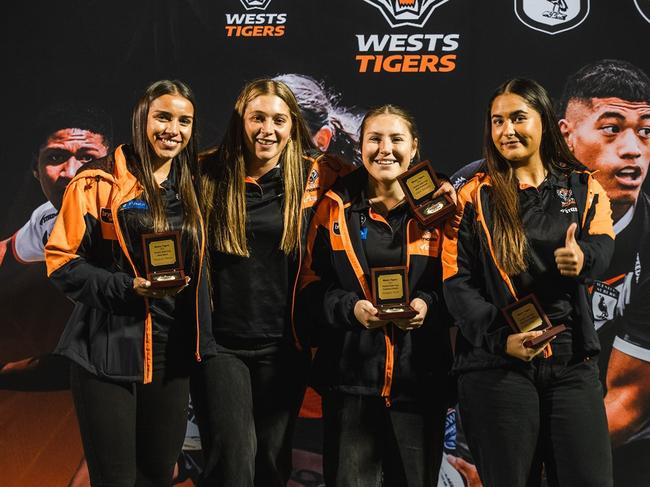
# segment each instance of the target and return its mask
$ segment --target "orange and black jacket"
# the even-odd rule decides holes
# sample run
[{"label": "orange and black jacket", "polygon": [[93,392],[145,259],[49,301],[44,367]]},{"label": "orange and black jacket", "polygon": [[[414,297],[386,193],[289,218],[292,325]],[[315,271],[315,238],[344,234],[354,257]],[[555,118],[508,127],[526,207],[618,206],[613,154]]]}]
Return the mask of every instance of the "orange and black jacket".
[{"label": "orange and black jacket", "polygon": [[[310,306],[304,307],[305,301],[299,302],[297,298],[301,273],[307,247],[308,232],[315,214],[318,203],[338,179],[347,176],[355,167],[330,154],[311,151],[304,156],[305,167],[307,168],[305,187],[302,202],[302,219],[300,223],[301,239],[300,251],[295,265],[291,270],[291,276],[290,281],[292,285],[291,294],[291,332],[294,344],[299,350],[308,349],[311,345],[310,327],[297,326],[296,317],[301,315],[308,320],[316,319],[316,315]],[[314,291],[320,286],[316,285],[312,287]]]},{"label": "orange and black jacket", "polygon": [[[365,168],[361,167],[342,179],[327,193],[318,207],[309,229],[307,252],[301,275],[301,292],[299,299],[302,309],[310,309],[319,315],[317,334],[318,350],[315,357],[312,384],[321,394],[331,389],[356,394],[383,397],[388,403],[392,400],[413,400],[432,391],[431,384],[444,385],[450,364],[450,351],[448,333],[448,316],[441,301],[441,274],[440,257],[442,233],[439,229],[425,230],[409,215],[405,221],[405,264],[408,269],[408,281],[411,299],[419,296],[429,304],[425,324],[417,330],[405,332],[391,323],[379,329],[368,330],[357,321],[353,312],[354,306],[359,299],[371,300],[370,272],[363,248],[360,218],[353,211],[353,205],[359,200],[367,185],[368,175]],[[306,324],[315,320],[314,316],[299,323]],[[369,213],[371,218],[382,218],[378,215]]]},{"label": "orange and black jacket", "polygon": [[[493,223],[490,212],[490,176],[479,172],[459,190],[457,213],[446,223],[442,257],[445,300],[459,330],[455,351],[454,371],[461,371],[510,366],[520,361],[505,354],[506,339],[512,332],[500,309],[519,299],[513,280],[496,262],[492,241]],[[601,186],[589,173],[575,171],[561,177],[561,185],[573,194],[572,204],[578,209],[571,216],[578,224],[576,239],[584,254],[584,264],[579,278],[562,277],[557,271],[557,280],[564,280],[570,290],[572,337],[575,352],[589,356],[597,355],[600,347],[588,304],[585,282],[597,277],[607,269],[614,247],[614,238],[609,200]]]},{"label": "orange and black jacket", "polygon": [[[55,352],[67,357],[98,376],[120,381],[151,382],[153,367],[152,318],[148,299],[137,296],[132,289],[134,276],[142,276],[131,256],[133,252],[119,223],[118,211],[122,205],[139,197],[143,192],[135,177],[127,168],[133,159],[127,146],[120,146],[113,154],[84,166],[67,187],[62,207],[45,250],[48,276],[75,303],[75,307],[63,333]],[[192,301],[193,314],[183,325],[190,327],[195,340],[194,354],[196,360],[213,353],[215,348],[210,329],[210,299],[204,262],[204,235],[200,235],[200,252],[197,269],[201,269],[179,296]]]}]

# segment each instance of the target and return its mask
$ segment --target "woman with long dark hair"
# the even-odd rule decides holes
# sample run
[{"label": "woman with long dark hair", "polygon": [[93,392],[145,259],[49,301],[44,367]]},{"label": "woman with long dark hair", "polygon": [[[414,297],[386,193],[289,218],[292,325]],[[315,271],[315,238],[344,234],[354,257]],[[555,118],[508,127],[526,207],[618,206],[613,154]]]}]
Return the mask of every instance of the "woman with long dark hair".
[{"label": "woman with long dark hair", "polygon": [[212,328],[218,351],[215,357],[203,363],[192,384],[193,403],[198,416],[206,464],[204,474],[206,484],[224,486],[286,486],[291,470],[291,444],[293,429],[305,388],[310,356],[294,325],[295,306],[294,299],[307,228],[315,203],[340,172],[348,172],[347,166],[316,152],[294,95],[284,83],[263,78],[247,84],[239,94],[226,132],[221,143],[202,158],[201,201],[208,229],[214,309]]},{"label": "woman with long dark hair", "polygon": [[[449,400],[447,379],[451,361],[449,337],[449,318],[442,300],[440,256],[443,230],[439,226],[428,229],[419,224],[406,203],[406,196],[397,178],[414,162],[419,162],[419,137],[415,121],[407,111],[394,105],[384,105],[368,112],[363,119],[360,130],[360,150],[363,166],[338,181],[319,203],[308,234],[308,250],[302,272],[303,299],[314,299],[310,287],[320,285],[325,297],[310,304],[322,314],[312,384],[323,398],[324,440],[323,456],[325,481],[328,486],[373,486],[382,485],[420,487],[435,485],[441,460],[445,414]],[[409,304],[416,312],[415,316],[393,320],[378,316],[378,307],[372,301],[372,270],[404,266],[406,285],[410,291]],[[445,183],[433,198],[454,190],[449,183]]]},{"label": "woman with long dark hair", "polygon": [[[150,85],[135,106],[132,121],[132,145],[122,145],[107,157],[85,165],[68,185],[61,210],[45,251],[49,276],[76,305],[55,352],[72,360],[70,381],[92,486],[171,485],[174,465],[182,447],[186,425],[190,371],[192,363],[211,353],[209,301],[205,276],[203,225],[193,181],[197,168],[195,102],[191,90],[183,82],[163,80]],[[183,270],[187,277],[168,287],[158,287],[147,266],[157,264]],[[145,249],[143,235],[171,232],[158,252]]]},{"label": "woman with long dark hair", "polygon": [[[486,112],[484,150],[488,170],[469,180],[459,192],[459,208],[448,228],[443,250],[444,291],[447,304],[459,328],[454,369],[459,375],[459,405],[466,437],[483,483],[490,486],[534,486],[540,484],[542,464],[550,486],[612,486],[611,455],[601,389],[595,358],[600,348],[587,302],[585,283],[606,269],[613,250],[613,234],[608,197],[598,183],[573,156],[560,133],[548,94],[537,82],[524,79],[513,79],[500,86],[491,98]],[[535,296],[542,311],[553,325],[565,325],[567,330],[535,347],[529,341],[543,333],[539,330],[516,332],[507,322],[502,309],[531,294]]]}]

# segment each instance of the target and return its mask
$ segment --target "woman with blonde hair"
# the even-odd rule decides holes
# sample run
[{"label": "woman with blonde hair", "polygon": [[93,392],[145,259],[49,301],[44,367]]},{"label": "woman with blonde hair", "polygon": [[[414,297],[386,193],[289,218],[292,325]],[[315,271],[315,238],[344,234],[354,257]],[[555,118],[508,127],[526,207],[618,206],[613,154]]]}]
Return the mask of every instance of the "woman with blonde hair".
[{"label": "woman with blonde hair", "polygon": [[294,95],[284,83],[264,78],[247,84],[239,94],[226,132],[221,143],[203,156],[201,177],[202,193],[201,202],[208,228],[214,308],[213,331],[218,350],[216,357],[204,362],[193,383],[193,396],[199,421],[206,462],[204,477],[207,484],[223,486],[285,486],[291,471],[291,444],[293,428],[304,391],[310,356],[304,347],[305,337],[299,337],[294,322],[295,311],[294,300],[307,228],[315,203],[338,175],[348,171],[347,165],[316,152]]}]

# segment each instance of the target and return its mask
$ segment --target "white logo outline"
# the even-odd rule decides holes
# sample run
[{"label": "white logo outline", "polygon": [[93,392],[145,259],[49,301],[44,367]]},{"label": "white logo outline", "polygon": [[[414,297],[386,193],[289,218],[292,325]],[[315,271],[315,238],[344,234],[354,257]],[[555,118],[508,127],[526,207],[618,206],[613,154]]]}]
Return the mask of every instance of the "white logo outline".
[{"label": "white logo outline", "polygon": [[[577,23],[573,23],[574,18],[567,22],[570,27],[556,30],[550,25],[546,28],[536,26],[531,24],[531,22],[535,22],[540,25],[543,25],[539,22],[535,21],[535,19],[531,18],[523,12],[523,2],[528,0],[514,0],[514,8],[515,14],[519,21],[527,27],[531,29],[551,35],[555,35],[574,29],[583,23],[589,15],[590,11],[590,0],[579,0],[580,3],[585,2],[586,6],[586,10]],[[521,6],[521,12],[519,11]],[[545,0],[550,1],[552,0]]]},{"label": "white logo outline", "polygon": [[[397,4],[398,0],[362,0],[378,9],[387,22],[392,28],[408,26],[422,28],[427,23],[433,12],[440,6],[451,0],[415,0],[415,7],[405,6],[399,7]],[[406,16],[407,20],[399,20],[398,15]],[[402,12],[396,12],[396,8],[401,8]]]},{"label": "white logo outline", "polygon": [[634,2],[635,6],[641,15],[646,21],[650,23],[650,18],[642,9],[639,4],[639,0],[634,0]]},{"label": "white logo outline", "polygon": [[272,0],[240,0],[240,2],[247,11],[252,10],[266,10]]}]

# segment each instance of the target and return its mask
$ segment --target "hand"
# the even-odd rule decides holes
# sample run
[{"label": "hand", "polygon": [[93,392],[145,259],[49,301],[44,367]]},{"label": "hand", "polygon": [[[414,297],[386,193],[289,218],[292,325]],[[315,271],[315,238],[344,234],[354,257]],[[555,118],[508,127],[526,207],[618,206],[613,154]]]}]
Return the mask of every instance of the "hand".
[{"label": "hand", "polygon": [[378,311],[370,301],[366,300],[358,300],[354,307],[354,315],[361,325],[368,329],[378,328],[386,325],[388,322],[380,319],[376,317]]},{"label": "hand", "polygon": [[459,457],[448,454],[446,457],[448,463],[462,475],[466,483],[467,487],[483,487],[483,485],[478,474],[476,466]]},{"label": "hand", "polygon": [[577,225],[576,223],[572,223],[567,230],[565,242],[565,247],[557,248],[554,253],[556,265],[562,276],[577,277],[580,273],[584,264],[584,255],[575,237]]},{"label": "hand", "polygon": [[410,304],[418,313],[417,315],[410,319],[401,319],[393,320],[394,324],[404,331],[408,331],[419,328],[424,322],[428,309],[426,302],[420,298],[414,298]]},{"label": "hand", "polygon": [[147,298],[162,298],[175,295],[182,291],[186,287],[187,287],[190,281],[190,276],[185,276],[185,284],[180,286],[161,288],[151,288],[151,282],[141,277],[135,277],[133,280],[133,288],[135,293],[139,296]]},{"label": "hand", "polygon": [[451,183],[447,181],[443,181],[438,189],[433,193],[432,200],[446,193],[452,200],[455,205],[457,204],[457,196],[456,192]]},{"label": "hand", "polygon": [[542,331],[530,331],[532,332],[517,333],[509,335],[506,344],[506,353],[511,356],[521,360],[529,362],[536,356],[542,352],[547,344],[556,337],[553,337],[536,347],[527,347],[523,344],[528,340],[535,338],[543,333]]}]

